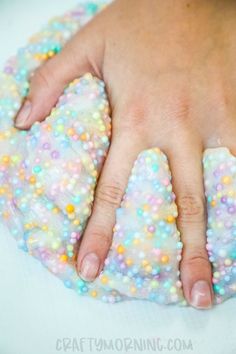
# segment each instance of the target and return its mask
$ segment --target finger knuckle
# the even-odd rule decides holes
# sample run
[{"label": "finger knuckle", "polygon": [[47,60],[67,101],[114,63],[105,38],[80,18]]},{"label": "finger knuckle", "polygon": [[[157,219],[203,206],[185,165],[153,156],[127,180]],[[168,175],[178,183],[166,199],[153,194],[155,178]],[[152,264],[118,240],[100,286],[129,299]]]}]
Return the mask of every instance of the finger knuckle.
[{"label": "finger knuckle", "polygon": [[122,197],[123,193],[121,188],[119,184],[117,183],[110,184],[104,183],[102,183],[98,188],[96,193],[96,197],[95,199],[97,206],[101,207],[110,207],[115,208],[119,207]]},{"label": "finger knuckle", "polygon": [[196,248],[190,248],[186,249],[183,255],[183,262],[184,266],[188,266],[191,267],[193,266],[197,268],[202,265],[209,267],[210,265],[206,250],[203,248],[198,248],[194,247]]},{"label": "finger knuckle", "polygon": [[175,102],[170,104],[170,116],[173,117],[175,123],[178,125],[182,126],[188,124],[191,115],[190,114],[191,106],[190,101],[188,95],[184,93],[184,94],[179,95],[177,92],[176,95],[173,97],[176,97]]},{"label": "finger knuckle", "polygon": [[50,70],[49,69],[47,65],[45,63],[45,65],[37,70],[32,78],[32,79],[31,83],[37,87],[42,87],[48,89],[50,89],[51,85],[50,83],[51,81],[50,79],[52,75],[52,71]]},{"label": "finger knuckle", "polygon": [[184,223],[201,222],[205,220],[206,209],[205,206],[205,201],[203,197],[197,195],[191,194],[187,194],[189,195],[184,195],[179,197],[177,201],[179,213],[179,221]]},{"label": "finger knuckle", "polygon": [[138,134],[144,131],[146,124],[146,119],[148,115],[146,106],[147,106],[141,99],[137,98],[135,98],[126,103],[124,107],[121,111],[119,115],[122,117],[119,121],[119,131],[123,132],[127,132],[130,134]]},{"label": "finger knuckle", "polygon": [[91,232],[91,237],[94,242],[95,243],[97,248],[105,251],[109,249],[110,247],[112,238],[110,234],[105,232],[104,233],[104,228],[98,228]]}]

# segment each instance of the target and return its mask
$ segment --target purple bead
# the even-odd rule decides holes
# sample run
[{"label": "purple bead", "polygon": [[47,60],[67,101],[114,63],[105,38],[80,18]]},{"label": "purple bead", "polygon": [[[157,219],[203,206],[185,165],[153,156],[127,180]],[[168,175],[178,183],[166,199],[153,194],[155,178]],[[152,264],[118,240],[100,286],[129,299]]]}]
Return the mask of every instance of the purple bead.
[{"label": "purple bead", "polygon": [[220,171],[216,170],[215,169],[214,173],[213,173],[215,177],[218,177],[220,175]]},{"label": "purple bead", "polygon": [[221,198],[221,201],[224,205],[227,201],[227,197],[224,196]]},{"label": "purple bead", "polygon": [[228,208],[228,212],[231,214],[234,214],[236,210],[234,206],[232,206]]},{"label": "purple bead", "polygon": [[58,159],[60,155],[58,151],[54,150],[53,152],[52,150],[51,157],[54,159]]},{"label": "purple bead", "polygon": [[44,151],[45,150],[49,150],[50,148],[50,144],[48,143],[44,143],[43,146]]},{"label": "purple bead", "polygon": [[7,74],[12,74],[13,72],[13,68],[12,68],[9,66],[8,66],[4,68],[4,72]]},{"label": "purple bead", "polygon": [[222,190],[222,185],[221,184],[217,184],[216,187],[217,192],[218,191]]}]

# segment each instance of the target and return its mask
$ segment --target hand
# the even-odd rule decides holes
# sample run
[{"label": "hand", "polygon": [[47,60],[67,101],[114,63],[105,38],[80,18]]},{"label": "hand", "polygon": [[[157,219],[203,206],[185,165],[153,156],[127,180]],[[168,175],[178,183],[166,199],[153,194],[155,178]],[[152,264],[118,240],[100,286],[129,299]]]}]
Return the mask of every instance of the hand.
[{"label": "hand", "polygon": [[211,268],[205,247],[206,239],[206,213],[201,162],[203,150],[208,147],[226,146],[236,153],[236,66],[236,5],[234,1],[174,0],[117,0],[88,24],[67,44],[62,52],[39,69],[32,80],[28,99],[17,117],[16,126],[22,129],[29,128],[35,120],[42,121],[48,115],[67,83],[88,71],[105,80],[112,109],[113,129],[111,147],[97,186],[93,210],[80,246],[78,256],[78,268],[82,277],[91,281],[98,275],[101,270],[112,240],[112,231],[115,221],[115,210],[120,204],[135,159],[140,151],[157,145],[168,157],[173,177],[173,184],[179,210],[178,225],[184,245],[183,256],[181,264],[181,276],[185,297],[191,305],[200,308],[208,308],[212,305]]}]

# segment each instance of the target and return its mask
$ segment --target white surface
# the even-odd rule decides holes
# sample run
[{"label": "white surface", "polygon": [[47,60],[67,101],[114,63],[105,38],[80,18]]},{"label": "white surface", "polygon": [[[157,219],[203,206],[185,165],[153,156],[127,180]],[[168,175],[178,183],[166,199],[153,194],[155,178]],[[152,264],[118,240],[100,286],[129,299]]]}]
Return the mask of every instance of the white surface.
[{"label": "white surface", "polygon": [[[228,301],[215,309],[205,312],[189,308],[163,307],[146,302],[134,301],[113,305],[107,305],[95,300],[79,297],[72,291],[65,289],[61,282],[49,273],[36,261],[16,248],[15,242],[4,228],[0,228],[0,354],[35,354],[78,353],[77,349],[56,351],[56,340],[67,337],[76,339],[92,337],[99,339],[124,338],[130,337],[138,340],[155,337],[159,337],[162,344],[166,345],[168,339],[181,338],[192,342],[193,350],[164,350],[158,352],[167,353],[230,354],[236,353],[236,299]],[[6,58],[15,52],[16,48],[24,44],[28,36],[39,29],[42,24],[49,18],[76,4],[76,0],[0,0],[0,63],[1,67]],[[94,347],[92,351],[86,344],[83,351],[87,354],[100,352]],[[104,350],[100,353],[125,353],[125,351]],[[128,353],[141,353],[140,351],[129,350]],[[142,353],[151,353],[145,349]]]}]

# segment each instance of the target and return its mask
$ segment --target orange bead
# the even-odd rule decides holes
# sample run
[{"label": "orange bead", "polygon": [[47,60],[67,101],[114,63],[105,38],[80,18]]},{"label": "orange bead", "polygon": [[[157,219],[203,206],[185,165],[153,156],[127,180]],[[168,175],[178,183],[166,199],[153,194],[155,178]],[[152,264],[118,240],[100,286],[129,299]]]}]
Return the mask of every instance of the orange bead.
[{"label": "orange bead", "polygon": [[80,137],[82,141],[86,141],[87,139],[87,135],[88,134],[84,133],[80,135]]},{"label": "orange bead", "polygon": [[211,206],[214,207],[216,206],[216,201],[214,200],[211,201]]},{"label": "orange bead", "polygon": [[30,184],[35,184],[36,180],[35,176],[31,176],[29,179]]},{"label": "orange bead", "polygon": [[70,136],[74,135],[75,132],[74,129],[70,128],[67,130],[67,134]]}]

